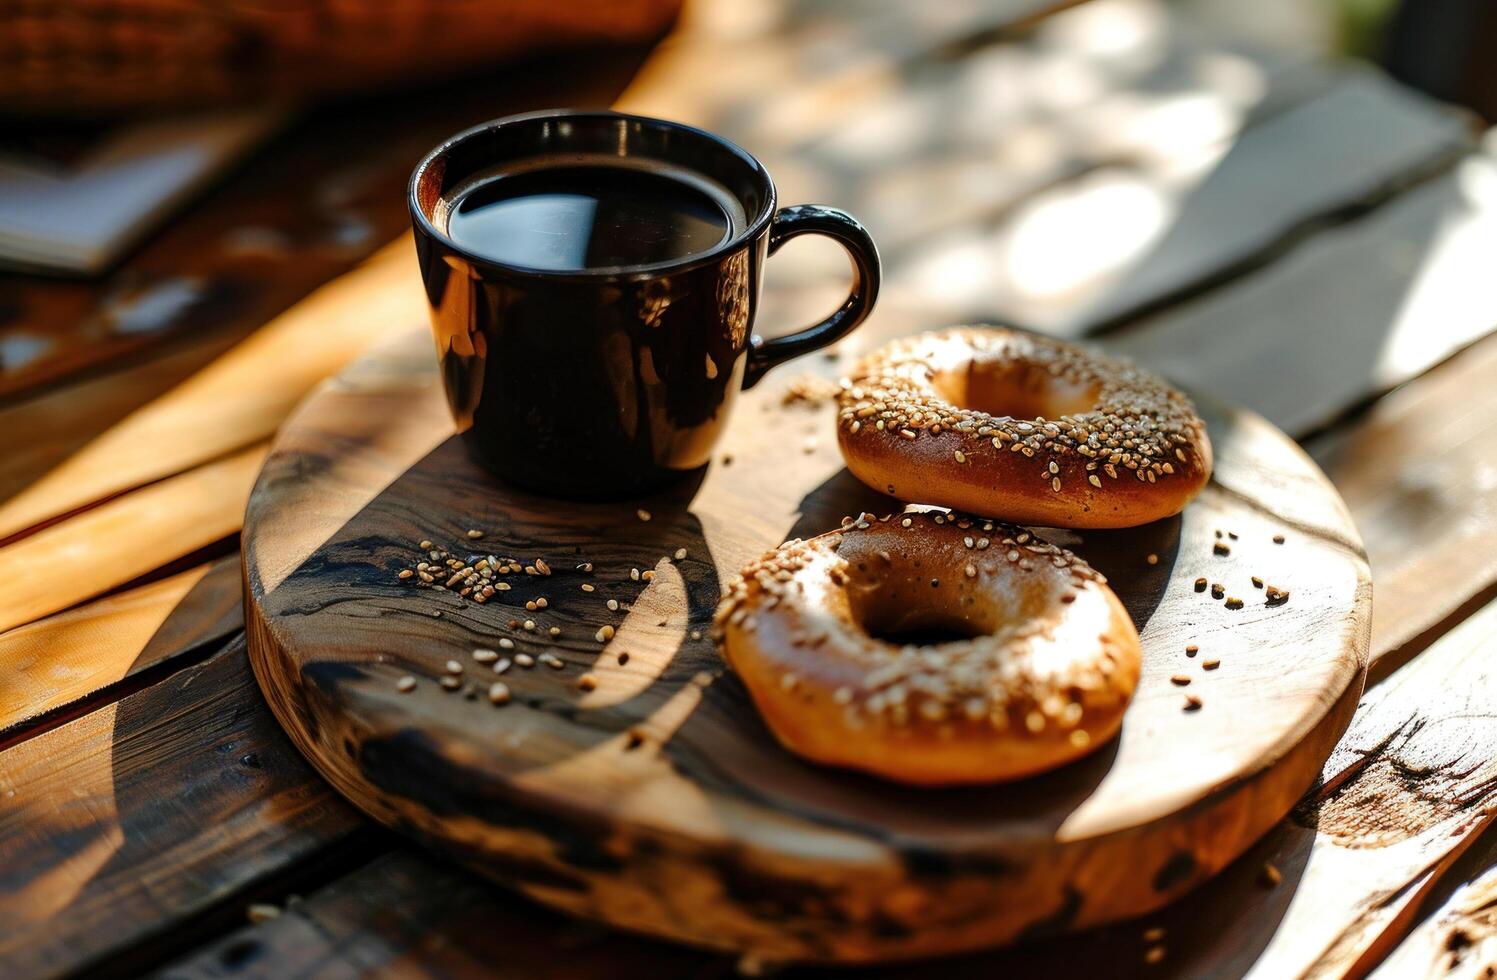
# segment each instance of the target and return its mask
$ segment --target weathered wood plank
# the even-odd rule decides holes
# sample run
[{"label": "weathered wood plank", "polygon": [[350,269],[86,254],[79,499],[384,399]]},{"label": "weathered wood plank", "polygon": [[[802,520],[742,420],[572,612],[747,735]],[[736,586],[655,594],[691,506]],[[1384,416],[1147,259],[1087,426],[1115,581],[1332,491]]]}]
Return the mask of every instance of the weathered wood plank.
[{"label": "weathered wood plank", "polygon": [[[1313,223],[1380,201],[1414,179],[1447,167],[1472,146],[1467,121],[1367,70],[1348,73],[1326,94],[1244,129],[1216,120],[1232,106],[1179,99],[1140,119],[1106,121],[1124,132],[1102,136],[1122,145],[1096,167],[1029,198],[992,226],[972,225],[930,242],[889,277],[894,289],[913,292],[953,321],[991,317],[1047,332],[1074,335],[1105,326],[1262,260]],[[1175,151],[1151,162],[1144,149],[1179,129],[1209,128],[1226,128],[1219,138],[1193,145],[1177,136]]]},{"label": "weathered wood plank", "polygon": [[1445,878],[1452,879],[1469,869],[1480,869],[1448,888],[1442,881],[1426,903],[1434,908],[1372,972],[1370,980],[1397,980],[1408,977],[1442,978],[1446,980],[1490,980],[1497,965],[1497,831],[1489,827],[1478,842],[1451,867]]},{"label": "weathered wood plank", "polygon": [[1497,440],[1497,337],[1489,337],[1409,384],[1383,397],[1363,416],[1310,442],[1307,448],[1337,486],[1364,537],[1376,584],[1371,654],[1379,677],[1406,658],[1400,654],[1497,586],[1497,476],[1492,467]]},{"label": "weathered wood plank", "polygon": [[0,503],[11,498],[85,444],[140,407],[169,390],[215,359],[236,342],[231,333],[214,333],[190,344],[185,337],[169,353],[118,366],[116,371],[55,386],[0,409],[0,433],[4,433],[4,452],[0,454]]},{"label": "weathered wood plank", "polygon": [[268,438],[296,403],[316,384],[386,333],[424,322],[426,311],[410,239],[406,236],[382,250],[361,267],[318,290],[171,391],[134,412],[0,506],[0,539],[108,496],[174,474]]},{"label": "weathered wood plank", "polygon": [[106,687],[206,643],[225,640],[242,627],[241,578],[238,554],[102,599],[0,634],[0,732],[91,695]]},{"label": "weathered wood plank", "polygon": [[130,492],[0,548],[0,581],[7,583],[0,595],[0,632],[20,626],[103,593],[207,545],[236,533],[240,528],[248,493],[268,447],[262,443]]},{"label": "weathered wood plank", "polygon": [[731,976],[731,960],[701,952],[631,937],[559,915],[433,859],[403,849],[377,859],[301,900],[289,904],[279,917],[235,931],[161,970],[157,976],[179,980],[213,977],[348,977],[397,974],[403,977],[503,976],[516,978],[563,974],[572,979],[644,976],[655,978]]},{"label": "weathered wood plank", "polygon": [[1351,408],[1417,375],[1497,327],[1497,291],[1488,288],[1490,258],[1497,249],[1497,163],[1484,154],[1466,158],[1452,173],[1412,190],[1363,219],[1313,237],[1266,270],[1106,339],[1106,345],[1196,388],[1256,409],[1290,433],[1303,435],[1332,421]]},{"label": "weathered wood plank", "polygon": [[349,835],[364,824],[304,763],[276,726],[254,686],[240,639],[208,660],[108,706],[0,752],[0,952],[0,974],[11,976],[53,975],[88,970],[121,951],[166,933],[270,874],[288,869]]}]

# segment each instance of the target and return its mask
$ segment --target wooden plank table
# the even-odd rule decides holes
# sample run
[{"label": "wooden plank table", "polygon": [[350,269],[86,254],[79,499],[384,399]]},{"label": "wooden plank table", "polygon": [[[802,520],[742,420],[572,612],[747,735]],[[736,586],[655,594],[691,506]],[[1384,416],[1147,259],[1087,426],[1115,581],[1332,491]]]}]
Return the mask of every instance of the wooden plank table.
[{"label": "wooden plank table", "polygon": [[[27,354],[0,365],[0,914],[0,975],[345,976],[377,972],[404,975],[726,976],[765,969],[575,923],[480,882],[371,826],[316,777],[276,727],[245,665],[236,545],[244,498],[268,438],[301,396],[381,334],[423,316],[408,241],[374,252],[407,222],[399,188],[419,150],[462,125],[524,107],[610,103],[706,125],[746,144],[770,165],[786,201],[824,200],[860,213],[885,249],[887,291],[870,329],[843,342],[831,369],[885,334],[982,317],[1094,340],[1260,412],[1297,437],[1338,486],[1365,539],[1375,578],[1372,680],[1350,729],[1301,804],[1242,859],[1190,897],[1140,922],[943,962],[955,975],[1326,976],[1488,976],[1497,959],[1497,718],[1497,455],[1497,291],[1487,270],[1497,245],[1497,156],[1472,119],[1361,69],[1240,43],[1174,14],[1159,0],[746,3],[700,0],[653,50],[589,51],[508,69],[478,83],[316,109],[102,282],[0,278],[0,350]],[[767,330],[808,320],[841,298],[845,260],[797,241],[773,267],[761,319]],[[187,282],[194,300],[154,330],[114,335],[107,314],[141,292]]]}]

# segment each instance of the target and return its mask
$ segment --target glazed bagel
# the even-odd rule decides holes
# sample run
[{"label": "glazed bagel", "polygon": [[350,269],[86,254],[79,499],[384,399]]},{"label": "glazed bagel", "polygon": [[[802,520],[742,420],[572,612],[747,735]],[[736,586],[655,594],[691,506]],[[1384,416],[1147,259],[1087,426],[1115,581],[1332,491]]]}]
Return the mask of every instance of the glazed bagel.
[{"label": "glazed bagel", "polygon": [[[900,782],[927,786],[1005,781],[1049,769],[1093,751],[1116,732],[1139,679],[1140,645],[1133,623],[1103,577],[1074,555],[1018,527],[932,510],[876,520],[866,515],[812,539],[791,541],[747,566],[730,585],[715,619],[715,636],[726,661],[742,680],[772,733],[788,750],[817,763],[857,769]],[[937,643],[901,642],[901,636],[935,631],[958,637]]]},{"label": "glazed bagel", "polygon": [[1205,426],[1187,397],[1136,366],[1056,340],[997,327],[964,327],[944,330],[894,342],[862,360],[838,394],[838,440],[848,469],[867,485],[900,499],[958,508],[1019,523],[1076,528],[1112,528],[1138,525],[1177,514],[1205,485],[1212,469],[1212,452]]}]

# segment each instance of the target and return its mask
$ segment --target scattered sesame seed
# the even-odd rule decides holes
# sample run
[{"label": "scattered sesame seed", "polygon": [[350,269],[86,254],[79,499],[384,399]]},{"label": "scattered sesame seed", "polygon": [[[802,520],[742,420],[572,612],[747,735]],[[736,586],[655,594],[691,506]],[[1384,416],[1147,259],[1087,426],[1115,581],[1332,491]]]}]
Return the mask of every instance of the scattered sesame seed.
[{"label": "scattered sesame seed", "polygon": [[1155,926],[1145,930],[1142,937],[1145,942],[1152,943],[1157,943],[1163,940],[1166,934],[1166,930],[1162,927]]},{"label": "scattered sesame seed", "polygon": [[1146,952],[1144,958],[1145,962],[1150,965],[1156,965],[1162,962],[1166,957],[1166,950],[1164,946],[1160,945],[1156,945],[1149,948]]},{"label": "scattered sesame seed", "polygon": [[1188,644],[1185,648],[1185,652],[1188,657],[1195,657],[1199,650],[1198,644]]},{"label": "scattered sesame seed", "polygon": [[1260,880],[1263,885],[1268,888],[1273,888],[1280,884],[1282,880],[1282,874],[1276,866],[1270,862],[1264,862],[1260,875]]},{"label": "scattered sesame seed", "polygon": [[445,670],[450,674],[461,674],[465,668],[459,661],[450,659],[445,663]]},{"label": "scattered sesame seed", "polygon": [[1189,676],[1181,674],[1175,674],[1170,679],[1172,684],[1179,686],[1186,686],[1191,683],[1191,679]]},{"label": "scattered sesame seed", "polygon": [[515,645],[514,641],[511,639],[506,637],[498,640],[498,645],[501,649],[510,650],[514,649]]},{"label": "scattered sesame seed", "polygon": [[1183,710],[1187,712],[1194,712],[1200,710],[1203,704],[1202,700],[1198,697],[1194,695],[1186,695],[1183,707]]},{"label": "scattered sesame seed", "polygon": [[1226,543],[1218,542],[1213,545],[1213,553],[1219,556],[1225,556],[1230,554],[1230,548]]},{"label": "scattered sesame seed", "polygon": [[607,608],[611,611],[617,611],[620,607],[619,602],[615,599],[609,598],[606,603]]},{"label": "scattered sesame seed", "polygon": [[1275,544],[1281,545],[1285,543],[1285,536],[1281,534],[1275,534],[1272,539]]},{"label": "scattered sesame seed", "polygon": [[535,562],[534,566],[538,573],[543,576],[550,576],[552,571],[548,564],[542,559],[537,558]]},{"label": "scattered sesame seed", "polygon": [[689,634],[689,638],[694,641],[698,641],[702,638],[702,634],[700,630],[692,630]]},{"label": "scattered sesame seed", "polygon": [[1203,670],[1210,671],[1216,670],[1220,665],[1221,661],[1218,659],[1207,659],[1202,662],[1202,666]]},{"label": "scattered sesame seed", "polygon": [[637,516],[640,521],[647,522],[652,519],[651,513],[647,510],[641,508],[637,510]]},{"label": "scattered sesame seed", "polygon": [[1207,587],[1207,579],[1203,577],[1200,577],[1195,580],[1194,586],[1195,592],[1204,592]]},{"label": "scattered sesame seed", "polygon": [[687,557],[688,553],[687,549],[683,547],[676,550],[673,556],[675,560],[683,560]]},{"label": "scattered sesame seed", "polygon": [[1150,566],[1157,565],[1159,561],[1159,556],[1155,553],[1149,553],[1146,557],[1146,561]]},{"label": "scattered sesame seed", "polygon": [[499,656],[497,652],[493,650],[480,648],[472,651],[472,656],[475,662],[482,664],[492,663],[496,661]]},{"label": "scattered sesame seed", "polygon": [[535,661],[533,657],[526,653],[517,653],[514,659],[515,664],[523,668],[530,668],[534,666]]},{"label": "scattered sesame seed", "polygon": [[522,625],[524,630],[529,631],[533,631],[537,628],[535,621],[527,618]]},{"label": "scattered sesame seed", "polygon": [[605,625],[600,627],[595,636],[596,640],[601,643],[605,643],[615,636],[615,630],[613,626],[609,625]]},{"label": "scattered sesame seed", "polygon": [[423,540],[419,542],[418,548],[424,551],[430,551],[433,547],[433,543],[429,540]]},{"label": "scattered sesame seed", "polygon": [[396,685],[398,690],[403,693],[408,693],[414,690],[417,686],[417,682],[415,676],[407,675],[400,678]]},{"label": "scattered sesame seed", "polygon": [[1225,603],[1225,607],[1230,610],[1238,610],[1242,609],[1244,604],[1242,599],[1235,597],[1229,597]]},{"label": "scattered sesame seed", "polygon": [[553,637],[559,636],[562,632],[560,628],[555,626],[553,626],[548,629],[548,634]]},{"label": "scattered sesame seed", "polygon": [[579,689],[585,692],[590,692],[596,689],[597,685],[597,678],[592,673],[584,673],[577,678],[577,685]]},{"label": "scattered sesame seed", "polygon": [[282,910],[276,905],[265,903],[250,903],[246,909],[246,915],[249,921],[256,924],[261,923],[277,918],[282,914]]},{"label": "scattered sesame seed", "polygon": [[466,532],[468,539],[479,539],[483,537],[483,532],[476,529],[470,529]]},{"label": "scattered sesame seed", "polygon": [[633,581],[639,581],[641,576],[640,570],[636,567],[630,569],[630,579]]},{"label": "scattered sesame seed", "polygon": [[497,706],[502,706],[508,704],[511,699],[511,693],[509,688],[504,682],[496,681],[489,686],[488,693],[488,700],[493,704]]},{"label": "scattered sesame seed", "polygon": [[1225,596],[1224,586],[1219,583],[1213,583],[1211,586],[1211,594],[1214,599],[1221,599]]},{"label": "scattered sesame seed", "polygon": [[513,662],[508,658],[502,658],[495,662],[492,669],[495,674],[502,674],[508,671]]},{"label": "scattered sesame seed", "polygon": [[967,462],[966,454],[960,450],[956,450],[954,453],[954,457],[957,463],[963,464]]},{"label": "scattered sesame seed", "polygon": [[398,578],[403,580],[411,578],[415,573],[410,569],[403,569],[398,574]]},{"label": "scattered sesame seed", "polygon": [[449,675],[445,675],[439,679],[440,686],[449,692],[457,690],[461,685],[461,680],[455,676]]},{"label": "scattered sesame seed", "polygon": [[538,662],[554,670],[562,670],[565,666],[565,662],[553,654],[548,652],[540,655]]},{"label": "scattered sesame seed", "polygon": [[1262,578],[1257,576],[1251,576],[1251,584],[1256,588],[1262,589],[1264,584]]}]

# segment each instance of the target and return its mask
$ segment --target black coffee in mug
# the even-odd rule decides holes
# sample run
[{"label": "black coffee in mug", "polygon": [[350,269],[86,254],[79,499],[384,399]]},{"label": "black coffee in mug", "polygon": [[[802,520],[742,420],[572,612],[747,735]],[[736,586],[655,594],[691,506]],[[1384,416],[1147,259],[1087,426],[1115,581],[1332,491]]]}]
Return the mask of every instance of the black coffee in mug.
[{"label": "black coffee in mug", "polygon": [[[511,483],[559,497],[616,497],[650,490],[706,464],[739,389],[751,386],[774,365],[831,343],[857,326],[871,310],[878,290],[879,254],[865,230],[846,213],[816,204],[777,208],[774,184],[758,160],[726,140],[678,123],[603,111],[551,111],[504,118],[456,135],[428,154],[411,177],[409,202],[443,383],[458,431],[481,460]],[[853,262],[853,283],[847,299],[822,322],[798,332],[764,341],[752,334],[766,258],[792,237],[823,234],[843,244]]]},{"label": "black coffee in mug", "polygon": [[455,242],[494,261],[541,270],[565,272],[656,264],[701,254],[725,242],[744,227],[743,209],[726,189],[700,174],[664,165],[619,165],[618,158],[553,160],[543,157],[482,173],[462,183],[438,203],[436,221]]}]

